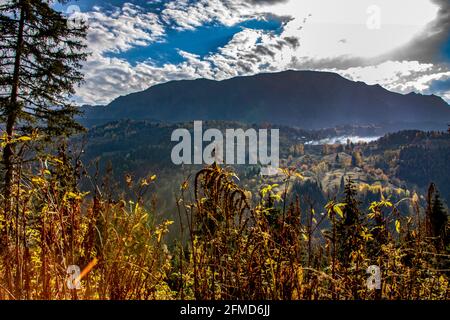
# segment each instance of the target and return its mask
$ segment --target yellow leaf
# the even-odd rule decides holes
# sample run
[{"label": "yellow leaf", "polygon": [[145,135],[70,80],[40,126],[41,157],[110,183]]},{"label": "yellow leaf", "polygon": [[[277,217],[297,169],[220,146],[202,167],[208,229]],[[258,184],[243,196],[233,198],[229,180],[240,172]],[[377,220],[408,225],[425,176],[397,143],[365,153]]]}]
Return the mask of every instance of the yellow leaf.
[{"label": "yellow leaf", "polygon": [[395,228],[398,234],[399,232],[400,234],[401,228],[401,224],[399,220],[396,220],[395,223]]},{"label": "yellow leaf", "polygon": [[335,205],[333,208],[335,212],[336,213],[342,218],[344,217],[343,212],[340,206],[339,205]]},{"label": "yellow leaf", "polygon": [[71,199],[81,199],[81,196],[73,192],[68,192],[67,195],[68,198]]},{"label": "yellow leaf", "polygon": [[30,137],[26,136],[22,136],[16,139],[19,141],[29,141],[32,139]]},{"label": "yellow leaf", "polygon": [[34,177],[31,179],[33,183],[40,184],[45,184],[46,181],[40,177]]},{"label": "yellow leaf", "polygon": [[304,176],[299,173],[295,173],[295,176],[301,180],[305,179],[304,178]]},{"label": "yellow leaf", "polygon": [[61,160],[57,158],[54,158],[53,161],[55,161],[55,162],[60,164],[64,164],[65,163]]}]

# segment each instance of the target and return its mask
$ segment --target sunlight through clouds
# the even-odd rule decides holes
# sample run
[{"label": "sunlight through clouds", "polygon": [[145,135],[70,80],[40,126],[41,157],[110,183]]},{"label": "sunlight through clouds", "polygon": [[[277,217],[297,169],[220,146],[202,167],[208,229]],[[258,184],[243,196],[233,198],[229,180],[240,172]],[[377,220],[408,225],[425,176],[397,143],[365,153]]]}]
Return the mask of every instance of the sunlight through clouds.
[{"label": "sunlight through clouds", "polygon": [[[434,61],[442,39],[449,39],[444,14],[450,5],[442,0],[289,0],[258,1],[254,0],[173,0],[157,2],[150,9],[138,1],[106,9],[100,5],[94,7],[87,13],[91,29],[88,40],[93,54],[85,66],[86,82],[78,91],[79,103],[106,104],[118,96],[145,89],[154,84],[176,79],[192,79],[197,78],[224,79],[236,76],[293,69],[327,70],[336,72],[350,79],[383,85],[388,89],[404,93],[414,90],[420,93],[432,93],[431,83],[442,80],[448,69],[448,61]],[[206,54],[199,54],[173,45],[171,40],[181,32],[190,31],[196,44],[214,48],[194,37],[201,27],[202,33],[229,34],[228,27],[235,33],[219,46]],[[278,30],[260,27],[272,20],[279,21],[280,26]],[[165,43],[156,50],[173,50],[170,54],[164,51],[146,57],[146,52],[153,52],[156,43]],[[249,21],[262,21],[258,24],[239,25]],[[421,46],[424,41],[429,41],[426,52]],[[369,26],[370,21],[379,23],[373,28]],[[448,98],[448,94],[440,89],[439,93]],[[176,54],[179,61],[168,59]]]}]

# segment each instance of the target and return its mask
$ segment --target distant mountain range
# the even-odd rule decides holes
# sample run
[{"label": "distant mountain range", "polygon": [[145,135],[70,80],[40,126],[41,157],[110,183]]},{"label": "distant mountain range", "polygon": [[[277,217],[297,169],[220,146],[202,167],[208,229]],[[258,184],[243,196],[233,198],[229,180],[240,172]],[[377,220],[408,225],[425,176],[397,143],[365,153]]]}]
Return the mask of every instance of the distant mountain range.
[{"label": "distant mountain range", "polygon": [[343,125],[379,125],[397,130],[406,128],[425,129],[446,129],[446,123],[450,122],[450,106],[440,97],[433,95],[429,96],[412,93],[404,95],[386,90],[379,85],[368,85],[362,82],[356,82],[346,79],[335,73],[308,71],[285,71],[277,73],[270,73],[241,77],[218,81],[204,79],[173,81],[153,86],[144,91],[119,97],[106,106],[85,106],[82,121],[87,126],[103,124],[112,121],[125,119],[162,121],[167,122],[181,122],[197,120],[219,120],[278,124],[313,129]]}]

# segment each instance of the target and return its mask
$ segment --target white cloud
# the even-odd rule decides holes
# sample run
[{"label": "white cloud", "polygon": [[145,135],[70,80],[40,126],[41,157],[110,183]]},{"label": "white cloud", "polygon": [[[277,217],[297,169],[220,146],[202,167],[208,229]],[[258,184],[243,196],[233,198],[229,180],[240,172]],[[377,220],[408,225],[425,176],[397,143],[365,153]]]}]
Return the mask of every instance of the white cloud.
[{"label": "white cloud", "polygon": [[[348,0],[344,1],[326,0],[300,0],[298,1],[291,1],[273,7],[272,12],[279,15],[290,14],[298,21],[307,18],[307,22],[301,31],[302,45],[302,56],[320,59],[348,55],[366,58],[374,57],[390,51],[410,41],[429,23],[435,18],[439,8],[429,0],[400,0]],[[372,14],[368,12],[368,8],[375,5],[379,8],[380,29],[369,29],[367,23]]]},{"label": "white cloud", "polygon": [[[145,89],[152,85],[170,80],[199,78],[224,79],[239,75],[245,75],[289,69],[312,69],[333,71],[353,80],[363,81],[370,84],[378,83],[390,90],[405,93],[412,91],[428,93],[432,82],[450,77],[448,65],[405,59],[401,61],[390,58],[390,53],[410,42],[419,34],[423,33],[436,16],[438,7],[430,0],[397,0],[300,0],[282,1],[272,6],[265,4],[256,6],[247,0],[175,0],[167,3],[160,14],[146,12],[141,8],[127,3],[112,12],[103,12],[99,9],[88,14],[91,30],[89,37],[90,47],[94,54],[86,65],[86,84],[77,92],[84,103],[107,103],[118,96]],[[203,57],[184,51],[178,53],[185,59],[182,63],[157,66],[151,61],[145,61],[132,65],[124,59],[106,57],[106,52],[122,52],[138,46],[145,46],[157,41],[166,41],[166,29],[192,30],[205,24],[216,23],[228,26],[254,18],[264,19],[269,14],[292,17],[283,26],[282,33],[276,34],[262,30],[244,29],[233,36],[231,40],[216,52]],[[381,29],[371,31],[366,24],[368,17],[367,8],[371,5],[377,5],[381,10]],[[445,97],[450,100],[450,94],[444,93]]]},{"label": "white cloud", "polygon": [[85,84],[77,91],[81,103],[90,104],[106,104],[118,96],[144,90],[150,86],[172,80],[185,79],[192,79],[201,77],[210,78],[214,78],[208,63],[200,60],[195,56],[184,52],[179,52],[188,59],[180,64],[166,64],[162,66],[157,66],[153,65],[149,62],[142,62],[134,66],[125,60],[116,58],[110,58],[99,55],[87,62],[85,69]]},{"label": "white cloud", "polygon": [[231,26],[244,20],[246,15],[250,14],[249,7],[245,5],[240,1],[205,0],[200,0],[196,2],[192,3],[188,0],[179,0],[169,2],[161,14],[162,18],[166,23],[175,24],[175,29],[188,30],[192,30],[203,25],[203,24],[217,22],[226,26]]},{"label": "white cloud", "polygon": [[[450,78],[450,72],[447,65],[436,65],[428,63],[421,63],[417,61],[387,61],[382,63],[363,67],[354,67],[342,70],[336,69],[329,69],[328,71],[336,72],[349,79],[356,81],[361,81],[371,85],[378,84],[389,90],[405,94],[412,92],[427,94],[431,94],[430,88],[435,80],[443,81]],[[439,92],[444,99],[450,102],[450,92]]]},{"label": "white cloud", "polygon": [[422,64],[417,61],[388,61],[375,65],[360,67],[354,67],[343,70],[332,69],[331,71],[339,72],[341,74],[356,81],[363,81],[369,84],[379,84],[385,86],[391,86],[406,78],[431,71],[433,68],[433,64]]},{"label": "white cloud", "polygon": [[126,51],[136,46],[143,46],[161,39],[165,35],[165,31],[158,15],[150,12],[144,12],[142,8],[126,2],[121,8],[116,8],[112,13],[102,12],[100,8],[88,13],[87,16],[89,25],[88,42],[90,51],[97,53]]}]

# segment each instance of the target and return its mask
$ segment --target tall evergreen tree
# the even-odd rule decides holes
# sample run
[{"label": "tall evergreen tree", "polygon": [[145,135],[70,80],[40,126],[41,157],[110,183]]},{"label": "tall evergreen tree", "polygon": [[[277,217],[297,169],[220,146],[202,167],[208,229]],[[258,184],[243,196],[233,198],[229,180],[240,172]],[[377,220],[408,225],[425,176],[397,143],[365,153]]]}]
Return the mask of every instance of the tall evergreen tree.
[{"label": "tall evergreen tree", "polygon": [[430,223],[432,230],[432,235],[436,238],[438,242],[441,246],[445,247],[447,238],[446,234],[446,230],[448,219],[447,213],[441,200],[440,195],[437,190],[434,195],[434,199],[433,199],[430,219]]},{"label": "tall evergreen tree", "polygon": [[440,194],[435,185],[432,182],[429,187],[427,197],[426,220],[426,232],[428,238],[438,254],[432,258],[432,262],[436,269],[440,269],[448,271],[450,266],[448,255],[450,252],[450,238],[448,222],[448,214],[440,198]]},{"label": "tall evergreen tree", "polygon": [[69,25],[66,17],[52,8],[55,1],[49,0],[5,0],[0,5],[0,120],[2,124],[2,130],[7,143],[3,150],[5,214],[11,210],[11,195],[16,169],[16,145],[14,138],[34,130],[44,133],[50,137],[58,135],[66,135],[82,128],[73,120],[78,110],[68,99],[74,92],[75,86],[82,82],[81,64],[86,57],[84,40],[86,36],[87,26],[82,24],[77,26]]},{"label": "tall evergreen tree", "polygon": [[360,203],[357,199],[357,193],[355,185],[350,176],[344,188],[344,197],[343,201],[345,204],[343,211],[343,219],[337,224],[337,233],[339,245],[338,254],[343,265],[348,265],[349,261],[349,256],[352,251],[357,248],[360,238],[361,220],[359,207]]},{"label": "tall evergreen tree", "polygon": [[431,183],[428,189],[427,199],[426,218],[426,222],[427,236],[432,239],[435,244],[438,248],[442,248],[448,245],[447,233],[448,215],[440,198],[440,195],[434,183]]}]

